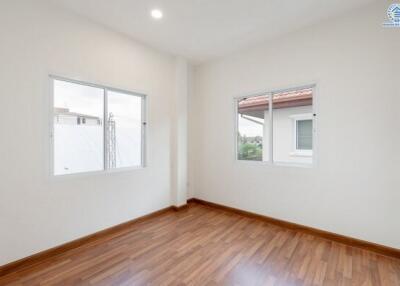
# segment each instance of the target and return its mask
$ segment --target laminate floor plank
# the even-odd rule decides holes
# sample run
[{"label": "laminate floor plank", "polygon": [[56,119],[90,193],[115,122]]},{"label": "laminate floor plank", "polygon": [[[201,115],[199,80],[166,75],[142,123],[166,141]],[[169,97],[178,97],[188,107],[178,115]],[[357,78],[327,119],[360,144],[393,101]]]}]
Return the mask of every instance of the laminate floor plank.
[{"label": "laminate floor plank", "polygon": [[400,286],[400,260],[338,243],[308,234],[284,228],[255,219],[194,203],[189,208],[176,212],[170,211],[137,223],[112,234],[52,257],[26,268],[0,278],[0,285],[20,286],[33,285],[75,285],[174,285],[178,286],[191,285],[241,285],[245,286],[260,285],[321,285]]}]

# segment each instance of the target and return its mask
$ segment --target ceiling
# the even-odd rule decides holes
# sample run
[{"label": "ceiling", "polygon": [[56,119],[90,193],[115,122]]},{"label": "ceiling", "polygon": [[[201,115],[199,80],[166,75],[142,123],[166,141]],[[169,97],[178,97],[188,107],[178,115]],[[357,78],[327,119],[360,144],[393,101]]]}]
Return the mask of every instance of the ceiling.
[{"label": "ceiling", "polygon": [[[160,50],[186,57],[194,63],[198,63],[230,53],[234,52],[272,38],[342,14],[349,10],[365,5],[376,0],[232,0],[50,0],[58,5],[82,15],[94,21],[131,37],[136,40]],[[159,8],[164,12],[164,19],[156,21],[150,17],[150,9]]]}]

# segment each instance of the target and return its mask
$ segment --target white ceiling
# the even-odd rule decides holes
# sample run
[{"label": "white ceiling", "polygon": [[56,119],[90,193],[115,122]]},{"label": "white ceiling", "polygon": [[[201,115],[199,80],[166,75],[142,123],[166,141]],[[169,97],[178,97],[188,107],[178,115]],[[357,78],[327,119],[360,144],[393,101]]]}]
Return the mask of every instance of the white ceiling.
[{"label": "white ceiling", "polygon": [[[367,4],[376,0],[50,0],[59,5],[115,30],[123,33],[141,42],[160,50],[185,57],[194,62],[201,62],[254,45],[260,42],[301,28],[328,18],[332,18],[348,11]],[[152,8],[161,8],[164,14],[164,19],[157,21],[151,18],[149,14]]]}]

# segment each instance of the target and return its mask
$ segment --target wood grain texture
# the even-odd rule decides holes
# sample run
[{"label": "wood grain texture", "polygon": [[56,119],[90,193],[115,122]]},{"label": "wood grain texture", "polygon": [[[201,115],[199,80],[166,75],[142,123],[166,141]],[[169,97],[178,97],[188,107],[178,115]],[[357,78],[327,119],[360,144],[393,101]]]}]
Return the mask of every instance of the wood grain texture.
[{"label": "wood grain texture", "polygon": [[158,216],[173,209],[173,207],[169,207],[162,209],[146,215],[126,222],[106,229],[100,231],[95,233],[75,240],[38,253],[30,256],[10,263],[2,266],[0,266],[0,277],[19,270],[33,265],[49,258],[56,256],[65,252],[69,250],[74,249],[86,244],[89,244],[104,237],[110,236],[123,230],[128,228],[134,224],[153,217]]},{"label": "wood grain texture", "polygon": [[171,210],[165,212],[161,215],[148,218],[73,249],[66,251],[54,257],[49,257],[36,264],[9,274],[0,278],[0,285],[235,285],[400,285],[400,260],[380,255],[376,253],[342,244],[303,232],[271,224],[257,218],[245,216],[192,202],[189,207],[178,212]]},{"label": "wood grain texture", "polygon": [[321,237],[351,246],[356,247],[375,252],[388,256],[400,259],[400,249],[397,249],[382,245],[346,236],[322,230],[298,224],[254,213],[210,202],[194,198],[187,201],[190,203],[196,203],[230,212],[249,217],[265,221],[265,222],[287,228],[294,230],[311,234],[317,236]]}]

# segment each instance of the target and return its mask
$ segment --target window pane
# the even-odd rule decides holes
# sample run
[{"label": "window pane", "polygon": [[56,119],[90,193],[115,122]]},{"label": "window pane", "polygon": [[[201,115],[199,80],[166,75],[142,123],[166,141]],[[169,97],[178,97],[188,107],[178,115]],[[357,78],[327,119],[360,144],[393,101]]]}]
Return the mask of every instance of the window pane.
[{"label": "window pane", "polygon": [[[277,93],[273,94],[273,159],[276,162],[291,163],[312,163],[312,115],[313,109],[312,105],[313,97],[312,89],[304,89],[287,92]],[[307,152],[299,152],[299,149],[303,149]]]},{"label": "window pane", "polygon": [[64,81],[54,80],[54,174],[58,175],[101,170],[104,170],[103,135],[103,108],[104,94],[103,89],[66,82]]},{"label": "window pane", "polygon": [[265,161],[269,160],[268,155],[269,125],[269,95],[265,95],[261,96],[251,97],[238,101],[238,145],[237,143],[238,151],[237,155],[239,160]]},{"label": "window pane", "polygon": [[142,166],[142,101],[142,97],[112,91],[108,91],[107,94],[108,100],[107,133],[106,139],[108,152],[107,159],[107,165],[110,169],[114,168],[138,166]]},{"label": "window pane", "polygon": [[312,120],[298,120],[297,123],[297,149],[302,150],[312,150]]}]

